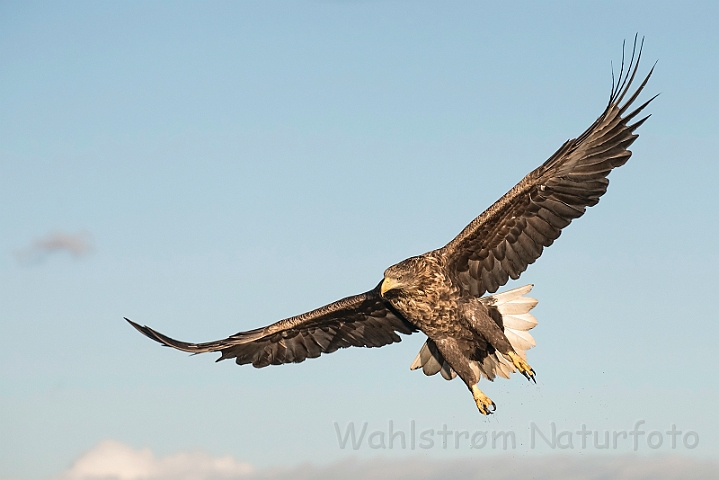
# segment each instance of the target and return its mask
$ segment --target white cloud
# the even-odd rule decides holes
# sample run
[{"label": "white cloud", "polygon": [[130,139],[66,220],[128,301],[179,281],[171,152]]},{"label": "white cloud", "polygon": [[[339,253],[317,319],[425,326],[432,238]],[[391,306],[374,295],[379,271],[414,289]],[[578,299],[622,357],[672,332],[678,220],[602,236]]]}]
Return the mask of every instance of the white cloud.
[{"label": "white cloud", "polygon": [[59,232],[51,232],[45,236],[37,239],[29,246],[19,251],[15,252],[15,258],[22,263],[35,263],[44,259],[47,255],[59,252],[66,252],[77,258],[87,255],[93,251],[91,236],[88,232],[81,231],[74,234]]},{"label": "white cloud", "polygon": [[78,459],[71,468],[58,479],[63,480],[202,480],[235,478],[244,476],[252,471],[252,467],[246,463],[239,462],[228,456],[217,458],[202,452],[181,453],[158,458],[148,449],[136,450],[124,444],[112,440],[108,440],[101,443]]},{"label": "white cloud", "polygon": [[564,480],[598,480],[602,479],[631,480],[671,480],[688,479],[699,480],[719,478],[719,462],[669,455],[661,455],[649,457],[625,456],[546,455],[521,457],[510,455],[495,455],[490,457],[456,458],[449,460],[429,460],[420,458],[357,460],[347,460],[323,466],[305,465],[291,468],[253,469],[250,464],[237,461],[229,456],[217,458],[202,452],[180,453],[158,458],[148,449],[137,450],[116,441],[109,440],[101,443],[78,459],[73,466],[55,480],[269,480],[290,478],[294,480],[333,480],[339,478],[347,480],[424,480],[469,479],[515,480],[521,478]]}]

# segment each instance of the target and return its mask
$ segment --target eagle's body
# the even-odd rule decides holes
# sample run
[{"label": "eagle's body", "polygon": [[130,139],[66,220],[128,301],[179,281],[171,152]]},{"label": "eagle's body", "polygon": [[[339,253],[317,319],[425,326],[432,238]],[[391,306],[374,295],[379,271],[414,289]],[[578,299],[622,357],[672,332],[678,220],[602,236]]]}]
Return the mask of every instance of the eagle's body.
[{"label": "eagle's body", "polygon": [[412,324],[431,338],[448,335],[455,336],[462,334],[463,330],[461,324],[455,321],[458,317],[459,302],[462,297],[461,290],[448,271],[443,257],[436,250],[420,256],[413,257],[392,267],[388,271],[399,270],[403,267],[412,271],[414,289],[393,289],[385,293],[385,300],[407,319],[411,319]]},{"label": "eagle's body", "polygon": [[495,404],[476,387],[482,377],[492,380],[498,375],[507,378],[516,371],[533,380],[535,371],[526,363],[526,351],[535,344],[528,331],[538,323],[529,312],[538,302],[525,296],[531,285],[498,294],[493,294],[510,279],[515,279],[558,238],[563,228],[598,202],[608,187],[607,176],[613,168],[623,165],[632,154],[627,148],[638,137],[634,132],[648,117],[630,123],[653,98],[628,113],[629,108],[648,81],[651,71],[637,89],[623,102],[635,77],[642,49],[634,62],[634,53],[625,73],[623,65],[605,111],[580,137],[568,141],[542,165],[533,171],[477,218],[444,247],[403,261],[386,269],[382,282],[370,291],[343,299],[315,310],[254,330],[238,333],[222,340],[197,344],[177,341],[149,328],[130,322],[136,328],[151,339],[180,350],[195,353],[214,351],[221,353],[220,360],[234,358],[237,364],[251,364],[258,368],[273,364],[296,363],[350,346],[376,347],[400,341],[398,333],[409,334],[420,330],[429,337],[410,368],[421,368],[427,376],[439,373],[448,380],[458,375],[472,392],[479,411],[488,415]]}]

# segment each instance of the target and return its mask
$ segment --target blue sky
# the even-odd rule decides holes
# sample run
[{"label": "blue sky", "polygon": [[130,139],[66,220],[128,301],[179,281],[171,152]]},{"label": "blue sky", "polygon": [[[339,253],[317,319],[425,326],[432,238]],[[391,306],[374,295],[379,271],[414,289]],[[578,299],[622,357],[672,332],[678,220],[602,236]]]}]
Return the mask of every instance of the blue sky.
[{"label": "blue sky", "polygon": [[[700,435],[697,448],[642,452],[708,458],[719,456],[719,389],[714,382],[719,218],[716,190],[719,116],[716,4],[709,2],[514,3],[512,7],[476,2],[269,2],[151,2],[0,3],[0,284],[0,478],[38,479],[60,474],[84,453],[107,439],[162,455],[197,449],[264,468],[358,458],[405,458],[415,451],[340,450],[332,424],[368,423],[373,430],[416,422],[426,428],[512,430],[525,437],[530,424],[563,429],[627,430],[643,419],[648,431],[676,427]],[[424,339],[418,334],[383,349],[349,349],[301,364],[257,370],[163,349],[137,334],[122,319],[123,315],[183,340],[206,341],[260,326],[374,287],[388,265],[442,245],[564,142],[589,126],[605,106],[623,43],[637,32],[646,37],[642,73],[659,61],[645,97],[660,92],[627,165],[612,173],[608,195],[568,229],[512,287],[535,282],[537,347],[528,355],[539,376],[537,387],[518,377],[481,386],[499,407],[492,419],[481,418],[464,386],[407,369]],[[466,448],[421,452],[434,460],[478,455]],[[82,241],[86,251],[47,247],[60,235]],[[523,445],[514,454],[529,457],[553,452]]]}]

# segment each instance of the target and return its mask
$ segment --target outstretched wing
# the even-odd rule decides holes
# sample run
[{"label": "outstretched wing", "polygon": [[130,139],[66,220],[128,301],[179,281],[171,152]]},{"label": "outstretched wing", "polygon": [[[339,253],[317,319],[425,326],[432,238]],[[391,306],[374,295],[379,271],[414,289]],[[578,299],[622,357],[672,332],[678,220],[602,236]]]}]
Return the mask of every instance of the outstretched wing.
[{"label": "outstretched wing", "polygon": [[401,341],[397,333],[410,334],[417,329],[399,314],[389,309],[380,296],[379,286],[369,292],[345,298],[307,313],[285,319],[265,327],[238,333],[222,340],[197,344],[178,341],[164,335],[146,326],[142,326],[126,318],[131,325],[148,337],[166,346],[192,353],[221,352],[220,360],[235,358],[238,365],[251,363],[256,368],[287,363],[296,363],[344,348],[352,346],[365,347],[377,347]]},{"label": "outstretched wing", "polygon": [[629,124],[655,97],[628,113],[627,111],[643,89],[653,72],[653,68],[633,94],[624,101],[634,80],[641,55],[641,45],[635,61],[634,51],[625,75],[623,60],[618,80],[613,87],[607,107],[597,120],[579,137],[568,141],[540,167],[530,173],[506,194],[472,222],[454,239],[440,250],[445,256],[466,291],[477,296],[495,292],[511,278],[516,280],[523,271],[541,255],[543,248],[551,245],[569,223],[583,214],[586,208],[595,205],[606,190],[609,182],[607,176],[613,169],[626,163],[632,153],[627,149],[639,135],[633,133],[650,115]]}]

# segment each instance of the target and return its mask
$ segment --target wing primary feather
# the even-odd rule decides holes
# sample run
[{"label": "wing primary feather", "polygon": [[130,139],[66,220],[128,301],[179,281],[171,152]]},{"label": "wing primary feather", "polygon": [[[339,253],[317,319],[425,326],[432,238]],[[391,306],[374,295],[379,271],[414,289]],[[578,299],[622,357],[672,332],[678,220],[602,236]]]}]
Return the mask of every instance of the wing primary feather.
[{"label": "wing primary feather", "polygon": [[612,103],[619,104],[621,102],[628,91],[637,73],[638,69],[636,68],[632,68],[634,65],[635,52],[636,54],[636,66],[640,62],[644,42],[644,38],[643,36],[641,42],[638,53],[636,48],[637,44],[638,34],[635,34],[633,47],[632,50],[632,54],[629,65],[627,69],[627,73],[621,86],[619,89],[620,93],[618,98]]}]

